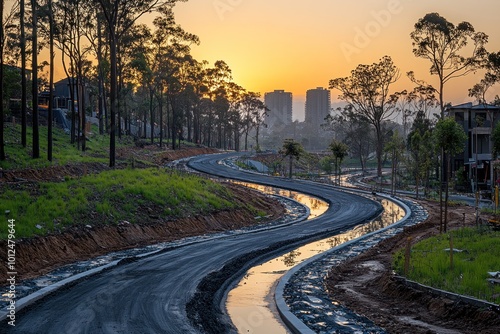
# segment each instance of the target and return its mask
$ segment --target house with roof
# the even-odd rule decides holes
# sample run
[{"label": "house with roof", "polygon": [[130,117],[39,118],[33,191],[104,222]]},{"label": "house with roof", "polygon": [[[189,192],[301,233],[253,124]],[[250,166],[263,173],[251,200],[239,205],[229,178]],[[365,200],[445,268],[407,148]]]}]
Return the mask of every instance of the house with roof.
[{"label": "house with roof", "polygon": [[487,104],[479,104],[475,105],[470,102],[464,104],[448,107],[446,111],[459,124],[464,128],[468,138],[463,153],[454,157],[451,168],[453,173],[461,172],[465,176],[466,186],[464,190],[473,192],[478,191],[490,191],[495,184],[496,177],[494,167],[494,162],[498,157],[492,157],[492,150],[493,146],[491,137],[494,127],[500,120],[500,107]]}]

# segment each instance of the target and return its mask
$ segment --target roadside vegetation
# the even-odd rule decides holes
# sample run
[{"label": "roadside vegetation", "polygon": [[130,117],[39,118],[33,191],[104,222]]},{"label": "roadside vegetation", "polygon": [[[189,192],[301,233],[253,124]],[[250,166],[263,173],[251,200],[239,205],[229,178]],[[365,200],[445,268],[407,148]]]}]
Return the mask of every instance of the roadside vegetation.
[{"label": "roadside vegetation", "polygon": [[[87,224],[92,225],[125,223],[123,222],[145,224],[151,221],[167,221],[176,218],[199,214],[206,214],[219,210],[236,208],[231,191],[222,185],[197,176],[158,168],[111,170],[78,178],[68,178],[63,182],[27,183],[8,188],[0,193],[0,212],[8,212],[8,217],[16,220],[16,231],[18,239],[35,235],[44,235],[50,232],[60,231],[69,226]],[[2,229],[0,239],[6,239],[6,231]],[[256,215],[263,214],[255,211]]]},{"label": "roadside vegetation", "polygon": [[[500,249],[498,245],[500,241],[500,232],[483,227],[477,228],[464,228],[456,230],[423,240],[412,246],[410,259],[406,266],[408,271],[405,276],[405,249],[394,254],[393,267],[398,274],[404,276],[408,279],[425,285],[459,294],[470,296],[498,304],[500,304],[500,284],[494,284],[488,281],[491,277],[488,272],[500,272]],[[450,237],[452,241],[453,247],[450,247]],[[454,249],[450,256],[450,248]]]},{"label": "roadside vegetation", "polygon": [[[9,124],[5,128],[5,141],[7,145],[5,146],[6,160],[0,160],[0,168],[7,170],[11,169],[34,168],[40,168],[52,165],[64,165],[69,163],[90,162],[100,162],[105,164],[108,162],[109,148],[109,135],[97,135],[98,131],[97,127],[92,127],[92,133],[97,134],[88,136],[86,144],[86,151],[81,151],[76,149],[74,144],[70,143],[69,136],[61,128],[55,127],[53,130],[53,141],[58,143],[53,148],[53,161],[51,162],[45,159],[32,159],[31,154],[32,128],[27,126],[27,146],[23,147],[20,140],[21,126]],[[132,144],[132,138],[128,136],[124,136],[117,143],[117,147],[121,147]],[[41,155],[46,155],[47,149],[47,141],[43,140],[40,143],[40,151]],[[47,126],[39,126],[40,135],[43,139],[47,137]]]}]

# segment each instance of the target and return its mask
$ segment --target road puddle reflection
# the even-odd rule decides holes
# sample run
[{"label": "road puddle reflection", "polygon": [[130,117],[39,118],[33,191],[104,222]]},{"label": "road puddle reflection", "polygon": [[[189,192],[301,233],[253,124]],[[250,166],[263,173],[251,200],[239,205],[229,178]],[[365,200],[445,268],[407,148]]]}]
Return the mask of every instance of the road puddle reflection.
[{"label": "road puddle reflection", "polygon": [[376,219],[366,224],[358,226],[346,232],[305,245],[290,252],[248,270],[244,277],[233,290],[229,291],[226,307],[227,311],[239,333],[289,333],[280,320],[274,305],[272,290],[279,279],[292,267],[320,253],[324,252],[341,244],[395,223],[404,217],[405,213],[403,209],[394,203],[382,198],[381,203],[385,211]]},{"label": "road puddle reflection", "polygon": [[266,194],[274,195],[278,195],[284,197],[290,198],[309,208],[310,214],[308,218],[309,220],[317,217],[323,214],[329,207],[328,203],[320,199],[300,193],[293,191],[271,187],[272,186],[267,186],[249,183],[238,181],[229,181],[232,183],[245,186],[262,192]]}]

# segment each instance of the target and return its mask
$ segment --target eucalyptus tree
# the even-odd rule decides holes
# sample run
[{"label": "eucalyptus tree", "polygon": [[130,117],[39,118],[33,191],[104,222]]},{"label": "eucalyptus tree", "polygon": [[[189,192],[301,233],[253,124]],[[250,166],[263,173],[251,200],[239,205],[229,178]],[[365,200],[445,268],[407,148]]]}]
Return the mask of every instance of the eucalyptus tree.
[{"label": "eucalyptus tree", "polygon": [[430,173],[433,153],[434,152],[432,136],[430,131],[426,131],[422,136],[417,130],[409,135],[408,146],[409,155],[407,156],[405,161],[407,169],[415,181],[416,198],[419,199],[419,193],[422,181],[426,181],[424,195],[427,195],[428,181],[430,177]]},{"label": "eucalyptus tree", "polygon": [[0,0],[0,160],[5,160],[6,156],[5,155],[4,128],[4,93],[3,89],[4,83],[4,72],[3,74],[4,66],[4,55],[3,57],[4,51],[5,37],[4,30],[5,32],[4,25],[4,4],[5,6],[4,0]]},{"label": "eucalyptus tree", "polygon": [[259,132],[260,127],[264,124],[264,119],[268,109],[260,98],[261,97],[259,93],[251,92],[245,92],[242,97],[241,102],[242,129],[244,136],[244,146],[245,150],[248,150],[248,140],[249,134],[252,129],[256,129],[256,150],[260,149],[258,140]]},{"label": "eucalyptus tree", "polygon": [[147,136],[148,112],[151,129],[151,143],[154,143],[154,110],[155,108],[154,99],[156,87],[155,73],[156,63],[158,60],[153,54],[151,45],[152,31],[145,25],[131,27],[130,32],[130,39],[133,40],[132,36],[136,36],[134,46],[132,47],[130,64],[132,80],[137,84],[142,85],[144,89],[148,91],[148,111],[144,110],[142,123],[145,139]]},{"label": "eucalyptus tree", "polygon": [[[54,80],[54,32],[55,28],[53,0],[47,0],[39,3],[39,14],[40,18],[38,30],[39,30],[39,35],[42,40],[48,41],[49,50],[49,58],[48,63],[49,67],[49,80],[47,84],[47,88],[49,91],[47,116],[48,120],[47,143],[47,160],[52,162],[53,148],[53,128],[53,112],[54,92],[53,88]],[[47,63],[47,62],[43,62],[44,67]]]},{"label": "eucalyptus tree", "polygon": [[400,135],[398,130],[393,131],[390,139],[385,146],[385,151],[388,152],[391,157],[391,194],[394,195],[396,191],[397,175],[402,158],[403,159],[405,152],[405,141],[404,136]]},{"label": "eucalyptus tree", "polygon": [[424,116],[429,119],[432,114],[437,117],[438,115],[434,113],[439,107],[439,102],[436,96],[436,91],[431,85],[422,84],[415,86],[413,90],[408,93],[408,99],[410,104],[410,108],[415,112],[415,117],[418,112],[423,112]]},{"label": "eucalyptus tree", "polygon": [[[208,103],[208,112],[206,116],[206,121],[204,125],[206,142],[207,146],[212,146],[214,134],[212,134],[214,126],[217,130],[215,136],[216,138],[218,132],[222,130],[223,124],[227,120],[223,118],[224,111],[221,107],[227,91],[227,87],[230,82],[232,82],[232,72],[228,65],[223,61],[219,60],[214,63],[214,67],[208,68],[205,70],[206,82],[207,87],[204,95],[208,98],[211,103]],[[217,105],[218,101],[219,110],[216,109]]]},{"label": "eucalyptus tree", "polygon": [[83,33],[89,43],[90,48],[97,61],[95,77],[95,86],[97,89],[97,100],[99,127],[99,133],[103,134],[109,130],[108,125],[108,121],[106,97],[106,85],[109,72],[108,48],[106,46],[105,40],[107,40],[107,30],[103,28],[104,24],[104,17],[99,7],[94,2],[90,2],[87,6],[93,6],[94,10],[89,10],[86,17],[88,20],[83,27]]},{"label": "eucalyptus tree", "polygon": [[178,76],[182,86],[181,100],[183,101],[183,122],[187,132],[187,141],[198,143],[199,141],[199,125],[201,114],[200,102],[202,96],[201,91],[204,86],[204,79],[202,75],[202,63],[191,57],[186,57],[185,61],[182,62]]},{"label": "eucalyptus tree", "polygon": [[270,109],[264,104],[260,98],[260,93],[258,102],[259,101],[258,105],[256,109],[254,109],[253,116],[254,125],[255,131],[256,151],[260,151],[259,137],[261,128],[265,128],[268,126],[265,122],[266,119],[269,114]]},{"label": "eucalyptus tree", "polygon": [[219,132],[221,136],[222,143],[221,147],[225,149],[233,148],[239,152],[240,146],[240,137],[242,132],[244,132],[244,117],[245,115],[243,109],[244,108],[243,101],[246,92],[243,87],[231,81],[227,83],[223,89],[224,93],[224,100],[227,105],[227,110],[220,110],[224,113],[217,113],[216,116],[219,121],[217,123],[220,129]]},{"label": "eucalyptus tree", "polygon": [[[189,70],[186,77],[188,81],[187,84],[191,93],[192,111],[192,120],[191,124],[192,132],[192,141],[199,145],[202,141],[202,123],[205,108],[202,107],[203,96],[207,89],[206,79],[204,66],[208,63],[205,61],[200,62],[194,59],[190,63]],[[190,127],[188,125],[188,132]]]},{"label": "eucalyptus tree", "polygon": [[[32,52],[30,42],[32,38],[26,38],[26,32],[30,33],[31,25],[31,10],[26,4],[24,0],[15,1],[10,8],[10,12],[4,16],[4,55],[4,63],[18,67],[20,71],[15,71],[18,75],[17,81],[19,86],[16,90],[16,94],[15,98],[20,99],[21,131],[21,143],[23,147],[27,147],[27,111],[28,101],[31,97],[28,87],[27,62],[31,60],[31,56]],[[4,79],[15,74],[8,70],[6,74],[4,68]]]},{"label": "eucalyptus tree", "polygon": [[15,64],[10,47],[18,38],[17,30],[14,23],[16,19],[16,13],[20,10],[17,2],[12,5],[9,10],[6,10],[5,1],[1,0],[0,3],[0,160],[6,160],[4,133],[4,118],[6,103],[12,95],[11,95],[16,88],[15,82],[18,78],[14,74],[18,71],[14,71],[4,66],[6,63]]},{"label": "eucalyptus tree", "polygon": [[[85,122],[86,124],[85,86],[88,81],[86,74],[89,63],[89,58],[91,51],[91,43],[86,33],[90,26],[95,27],[94,14],[97,7],[91,2],[84,0],[58,0],[53,6],[55,13],[54,32],[55,46],[61,50],[62,64],[68,81],[68,85],[70,96],[70,105],[68,106],[71,113],[71,142],[74,143],[77,139],[77,146],[84,151],[86,148],[86,141]],[[78,111],[76,110],[75,101],[78,102]]]},{"label": "eucalyptus tree", "polygon": [[[451,80],[458,77],[462,77],[480,68],[483,64],[487,53],[484,47],[488,40],[488,36],[481,32],[476,32],[473,26],[468,22],[461,22],[456,26],[437,13],[430,13],[418,20],[414,27],[414,31],[410,34],[412,41],[414,56],[421,58],[426,59],[431,63],[430,74],[438,76],[438,86],[437,90],[440,109],[440,118],[444,117],[445,104],[444,89],[446,84]],[[410,77],[414,77],[412,72],[410,72]]]},{"label": "eucalyptus tree", "polygon": [[[158,67],[156,70],[156,75],[160,89],[157,92],[157,98],[160,102],[160,117],[163,117],[163,97],[165,93],[168,99],[167,110],[171,110],[170,132],[172,139],[172,148],[175,149],[176,136],[181,137],[183,128],[183,121],[189,110],[187,96],[190,94],[185,94],[185,90],[189,89],[191,82],[190,78],[192,74],[192,70],[191,66],[195,65],[195,61],[190,53],[192,44],[196,45],[200,44],[199,37],[186,31],[175,21],[173,7],[168,7],[162,7],[159,11],[160,16],[156,17],[153,22],[155,29],[152,40],[154,48],[155,56],[158,60]],[[167,112],[167,122],[169,119]]]},{"label": "eucalyptus tree", "polygon": [[19,43],[20,41],[21,64],[21,138],[22,146],[25,147],[27,146],[27,99],[28,101],[27,94],[26,65],[27,61],[26,60],[26,44],[25,21],[25,9],[26,7],[25,0],[20,0],[19,8],[20,10],[20,15],[19,19],[20,25],[20,36]]},{"label": "eucalyptus tree", "polygon": [[[21,143],[23,147],[27,147],[27,110],[28,100],[27,61],[31,52],[27,45],[26,30],[27,22],[30,16],[30,10],[26,5],[25,0],[14,1],[14,3],[11,8],[11,12],[8,16],[4,17],[4,43],[2,51],[7,59],[7,63],[20,67],[19,81],[20,85],[19,89],[21,124]],[[28,10],[28,17],[25,15]],[[4,64],[6,59],[4,57]],[[28,27],[30,26],[28,21]]]},{"label": "eucalyptus tree", "polygon": [[[456,78],[465,76],[483,66],[487,53],[484,47],[488,40],[488,36],[481,32],[476,32],[473,26],[468,22],[461,22],[456,26],[437,13],[430,13],[418,20],[414,27],[414,31],[410,34],[412,41],[414,56],[421,58],[426,59],[431,63],[430,74],[438,76],[438,86],[437,90],[440,109],[440,118],[444,118],[445,107],[444,94],[445,85],[451,80]],[[444,164],[446,159],[445,153],[441,151],[441,171],[440,175],[441,181],[446,177],[446,169]],[[414,72],[409,72],[408,75],[415,83],[421,83],[415,79]],[[442,184],[440,187],[440,206],[442,212]],[[469,42],[473,42],[471,47]]]},{"label": "eucalyptus tree", "polygon": [[[343,142],[347,145],[352,156],[358,158],[359,160],[362,171],[365,172],[368,158],[370,154],[374,149],[373,142],[375,142],[374,131],[369,122],[365,118],[361,117],[352,110],[352,106],[347,106],[344,108],[337,109],[342,113],[334,115],[330,114],[325,119],[326,123],[323,124],[323,128],[329,128],[333,133],[335,139]],[[363,135],[359,135],[361,132]]]},{"label": "eucalyptus tree", "polygon": [[47,0],[47,11],[49,23],[49,61],[50,65],[49,74],[49,90],[48,113],[48,118],[47,153],[47,157],[48,161],[52,161],[53,157],[53,131],[52,127],[53,123],[53,113],[54,91],[54,61],[55,57],[54,52],[54,16],[53,5],[52,0]]},{"label": "eucalyptus tree", "polygon": [[489,53],[486,61],[484,65],[486,72],[483,78],[471,88],[469,90],[469,96],[473,97],[477,100],[479,104],[487,104],[487,94],[488,90],[500,81],[500,52],[496,53]]},{"label": "eucalyptus tree", "polygon": [[31,36],[32,40],[32,57],[31,61],[32,65],[32,134],[32,156],[35,160],[40,157],[39,130],[38,96],[38,26],[38,9],[39,11],[37,0],[31,0],[32,22],[32,32]]},{"label": "eucalyptus tree", "polygon": [[[430,185],[431,175],[432,170],[439,167],[439,154],[437,154],[433,136],[432,135],[435,126],[435,122],[428,118],[426,110],[418,110],[410,132],[407,138],[407,146],[410,154],[406,161],[410,173],[415,179],[420,177],[420,181],[425,181],[425,194],[426,196]],[[435,176],[439,176],[439,170],[438,169]]]},{"label": "eucalyptus tree", "polygon": [[110,159],[109,166],[115,167],[116,153],[116,117],[118,110],[117,100],[118,96],[118,77],[117,66],[118,56],[117,51],[121,38],[134,24],[137,20],[145,14],[164,6],[168,7],[173,6],[178,2],[182,2],[186,0],[148,0],[144,1],[134,0],[93,0],[101,6],[109,36],[110,82]]},{"label": "eucalyptus tree", "polygon": [[330,89],[336,89],[340,91],[339,99],[348,103],[349,109],[360,117],[368,122],[374,127],[376,134],[376,141],[377,173],[378,177],[382,177],[382,159],[384,139],[382,124],[385,120],[389,119],[397,110],[397,105],[398,95],[392,94],[390,92],[391,85],[399,79],[400,75],[399,69],[395,66],[390,56],[384,56],[378,63],[374,63],[370,65],[359,65],[352,71],[350,77],[338,78],[330,80]]},{"label": "eucalyptus tree", "polygon": [[[467,138],[467,136],[462,127],[452,118],[443,118],[445,119],[440,119],[436,125],[434,133],[436,144],[439,148],[441,148],[447,158],[446,161],[448,168],[447,170],[450,171],[451,157],[459,153],[463,152]],[[445,173],[445,198],[444,203],[445,207],[444,212],[444,222],[441,220],[440,230],[447,231],[447,223],[448,219],[447,215],[448,209],[449,185],[449,173]]]}]

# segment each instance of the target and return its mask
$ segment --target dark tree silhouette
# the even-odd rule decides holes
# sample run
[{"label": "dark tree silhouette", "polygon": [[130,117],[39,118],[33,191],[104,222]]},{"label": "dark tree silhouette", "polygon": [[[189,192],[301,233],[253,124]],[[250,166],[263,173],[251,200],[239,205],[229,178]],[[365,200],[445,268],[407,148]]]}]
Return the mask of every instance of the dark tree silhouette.
[{"label": "dark tree silhouette", "polygon": [[174,6],[176,2],[186,1],[184,0],[148,0],[144,1],[136,0],[95,0],[100,4],[105,21],[109,36],[110,62],[110,156],[109,163],[110,167],[114,167],[116,158],[116,116],[118,112],[118,83],[117,62],[118,60],[117,49],[120,39],[134,24],[142,15],[162,6]]},{"label": "dark tree silhouette", "polygon": [[37,32],[38,16],[38,5],[36,0],[31,0],[32,18],[32,86],[32,145],[32,158],[40,158],[39,131],[38,94],[38,77],[37,73],[38,69],[38,58],[37,60],[38,52],[38,45],[37,40],[38,36]]},{"label": "dark tree silhouette", "polygon": [[3,54],[5,38],[4,35],[4,22],[3,18],[4,14],[4,0],[0,0],[0,160],[5,160],[5,149],[4,144],[5,146],[4,137],[4,106],[3,99],[4,91],[3,93],[4,79],[4,72],[3,74],[4,66],[4,54]]},{"label": "dark tree silhouette", "polygon": [[[444,101],[444,87],[446,83],[455,78],[464,76],[476,70],[481,67],[487,54],[484,45],[488,40],[488,36],[481,32],[475,32],[473,26],[468,22],[462,22],[455,26],[437,13],[428,13],[416,23],[414,31],[410,34],[413,46],[413,52],[416,57],[423,58],[429,60],[431,64],[430,73],[438,76],[439,79],[437,91],[439,95],[439,100],[441,112],[441,117],[444,117],[445,102]],[[462,53],[471,40],[472,46],[470,54],[466,57]],[[413,72],[410,72],[410,77],[413,77]]]},{"label": "dark tree silhouette", "polygon": [[[449,168],[450,165],[451,157],[463,151],[467,136],[461,126],[452,118],[445,118],[439,120],[436,126],[434,133],[436,144],[439,148],[441,148],[447,158],[446,161]],[[442,220],[441,223],[440,230],[446,232],[447,230],[447,220],[449,188],[448,186],[449,178],[449,173],[445,173],[445,180],[444,223]]]},{"label": "dark tree silhouette", "polygon": [[398,80],[400,76],[399,70],[394,64],[390,56],[385,56],[377,63],[369,65],[359,65],[351,72],[351,76],[343,78],[338,78],[330,80],[330,89],[337,89],[341,91],[340,99],[346,101],[349,105],[351,110],[374,126],[376,132],[377,140],[376,157],[377,155],[377,176],[382,177],[382,160],[384,136],[382,126],[383,121],[388,119],[397,111],[396,104],[399,95],[390,94],[389,90],[392,84]]},{"label": "dark tree silhouette", "polygon": [[293,158],[297,159],[298,161],[303,154],[304,154],[304,150],[301,145],[301,144],[297,142],[292,139],[285,139],[281,151],[280,149],[280,154],[283,154],[286,158],[288,155],[289,159],[289,178],[292,178],[292,172]]},{"label": "dark tree silhouette", "polygon": [[330,144],[329,147],[330,151],[331,151],[334,158],[335,169],[335,173],[337,180],[337,184],[340,185],[341,164],[347,155],[348,153],[348,146],[345,144],[337,140],[333,140]]}]

